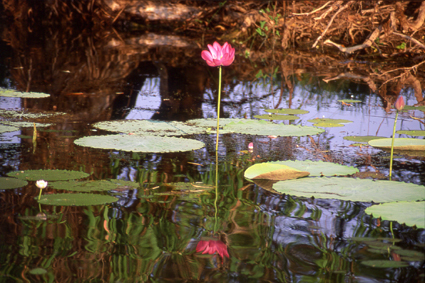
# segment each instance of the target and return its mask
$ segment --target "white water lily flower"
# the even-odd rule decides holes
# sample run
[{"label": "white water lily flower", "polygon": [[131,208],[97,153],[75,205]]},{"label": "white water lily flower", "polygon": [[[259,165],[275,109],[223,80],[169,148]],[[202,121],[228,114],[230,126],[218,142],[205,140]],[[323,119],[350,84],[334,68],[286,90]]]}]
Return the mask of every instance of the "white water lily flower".
[{"label": "white water lily flower", "polygon": [[36,183],[36,185],[39,189],[43,189],[47,187],[48,183],[48,182],[43,180],[38,180]]}]

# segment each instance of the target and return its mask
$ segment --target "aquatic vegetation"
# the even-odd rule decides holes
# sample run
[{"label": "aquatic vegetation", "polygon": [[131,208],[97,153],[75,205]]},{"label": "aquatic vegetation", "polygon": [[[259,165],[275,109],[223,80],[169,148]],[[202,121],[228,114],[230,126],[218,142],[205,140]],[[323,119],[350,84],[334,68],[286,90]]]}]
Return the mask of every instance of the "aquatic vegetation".
[{"label": "aquatic vegetation", "polygon": [[25,186],[29,183],[27,181],[19,179],[8,177],[0,177],[0,190],[13,189],[20,188]]},{"label": "aquatic vegetation", "polygon": [[8,125],[21,128],[26,127],[33,127],[35,123],[35,125],[37,128],[42,127],[48,127],[54,124],[50,123],[39,123],[20,121],[0,121],[1,125],[2,124]]},{"label": "aquatic vegetation", "polygon": [[43,180],[39,180],[36,182],[36,186],[40,189],[39,198],[37,199],[40,199],[42,192],[43,189],[47,187],[48,184],[49,183]]},{"label": "aquatic vegetation", "polygon": [[399,112],[400,111],[404,108],[405,104],[404,101],[403,96],[399,96],[394,105],[394,106],[396,110],[396,116],[394,122],[392,138],[391,143],[390,163],[389,174],[389,178],[391,181],[392,175],[393,159],[394,147],[394,143],[396,128],[397,120]]},{"label": "aquatic vegetation", "polygon": [[19,131],[19,128],[13,126],[9,126],[1,125],[0,123],[0,133],[10,132]]},{"label": "aquatic vegetation", "polygon": [[81,181],[77,181],[71,180],[73,181],[63,181],[51,182],[50,185],[51,188],[59,190],[65,190],[82,192],[103,191],[108,191],[122,188],[127,189],[135,189],[140,187],[139,183],[127,181],[119,180],[95,180]]},{"label": "aquatic vegetation", "polygon": [[227,257],[229,257],[226,244],[219,240],[203,240],[199,241],[196,248],[196,252],[200,252],[203,251],[202,254],[208,254],[212,255],[216,253],[217,252],[222,258]]},{"label": "aquatic vegetation", "polygon": [[271,114],[264,114],[262,115],[254,115],[254,118],[260,119],[275,120],[295,120],[299,119],[299,117],[291,115],[287,115]]},{"label": "aquatic vegetation", "polygon": [[88,136],[80,138],[74,141],[75,144],[80,146],[104,149],[111,149],[125,151],[151,153],[178,152],[197,150],[205,146],[204,142],[192,139],[169,137],[149,136],[127,135],[102,135],[98,136]]},{"label": "aquatic vegetation", "polygon": [[400,130],[395,132],[398,134],[403,134],[413,136],[425,136],[425,130]]},{"label": "aquatic vegetation", "polygon": [[15,177],[19,179],[31,181],[37,181],[41,179],[47,181],[55,181],[68,180],[85,178],[89,176],[90,174],[83,172],[79,171],[65,170],[52,170],[49,169],[45,170],[34,170],[14,171],[7,174],[10,177]]},{"label": "aquatic vegetation", "polygon": [[73,194],[67,193],[62,194],[55,194],[43,195],[38,201],[40,204],[56,206],[84,206],[99,205],[116,202],[119,199],[113,196],[96,194],[84,193]]},{"label": "aquatic vegetation", "polygon": [[393,143],[393,139],[391,138],[385,138],[381,139],[377,139],[369,141],[368,144],[374,147],[385,149],[389,149],[393,148],[395,150],[418,151],[424,151],[425,149],[425,140],[423,139],[407,138],[394,138],[394,145]]},{"label": "aquatic vegetation", "polygon": [[282,109],[266,109],[265,111],[269,113],[282,114],[287,114],[291,115],[298,114],[305,114],[309,113],[309,111],[300,109],[284,108]]},{"label": "aquatic vegetation", "polygon": [[301,171],[290,167],[289,166],[276,163],[269,162],[267,163],[258,163],[251,166],[246,170],[244,174],[245,178],[250,179],[258,179],[279,180],[287,180],[299,178],[308,176],[310,173],[305,171]]},{"label": "aquatic vegetation", "polygon": [[[396,221],[400,223],[404,223],[409,226],[414,226],[414,225],[418,228],[425,228],[425,201],[402,201],[398,202],[391,202],[377,205],[373,205],[365,209],[366,214],[372,214],[375,219],[379,217],[384,220]],[[423,187],[422,190],[425,190]]]},{"label": "aquatic vegetation", "polygon": [[386,137],[378,136],[346,136],[342,139],[350,141],[366,143],[372,140],[377,139],[381,139]]},{"label": "aquatic vegetation", "polygon": [[11,89],[0,88],[0,96],[7,97],[27,98],[43,98],[50,97],[50,95],[45,93],[35,92],[22,92]]}]

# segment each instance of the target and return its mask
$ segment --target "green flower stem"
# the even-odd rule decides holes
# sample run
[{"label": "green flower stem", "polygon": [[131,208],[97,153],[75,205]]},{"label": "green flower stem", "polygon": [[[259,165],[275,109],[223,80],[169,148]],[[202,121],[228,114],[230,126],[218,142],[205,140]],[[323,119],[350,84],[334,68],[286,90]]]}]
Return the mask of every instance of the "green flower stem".
[{"label": "green flower stem", "polygon": [[39,195],[38,200],[40,200],[42,192],[42,189],[40,189],[40,191]]},{"label": "green flower stem", "polygon": [[216,147],[216,151],[218,151],[219,137],[219,123],[220,111],[221,93],[221,84],[222,70],[222,66],[219,66],[219,78],[218,95],[217,113],[217,128]]},{"label": "green flower stem", "polygon": [[398,112],[397,110],[394,123],[392,139],[391,147],[390,162],[389,177],[389,179],[391,182],[392,172],[393,159],[394,143],[395,135],[397,119],[398,119]]},{"label": "green flower stem", "polygon": [[214,220],[215,218],[214,229],[214,235],[217,231],[217,227],[216,227],[218,220],[218,205],[217,207],[218,201],[218,185],[219,187],[218,178],[218,152],[216,149],[216,176],[215,189],[216,187],[215,194],[215,200],[214,204],[215,210],[215,215]]}]

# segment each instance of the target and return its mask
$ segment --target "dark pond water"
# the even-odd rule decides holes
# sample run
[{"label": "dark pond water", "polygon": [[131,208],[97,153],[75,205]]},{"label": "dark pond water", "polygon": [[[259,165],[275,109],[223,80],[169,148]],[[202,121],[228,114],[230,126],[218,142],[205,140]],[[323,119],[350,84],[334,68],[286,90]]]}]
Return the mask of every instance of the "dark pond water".
[{"label": "dark pond water", "polygon": [[[333,80],[341,71],[330,62],[316,67],[314,55],[294,53],[277,55],[275,59],[247,58],[238,47],[235,63],[223,70],[222,118],[251,118],[271,108],[297,108],[309,111],[298,120],[280,123],[312,126],[307,120],[324,117],[354,121],[342,127],[328,128],[320,135],[297,137],[276,137],[229,134],[221,135],[217,157],[215,151],[215,134],[188,136],[207,144],[203,149],[182,153],[134,153],[79,147],[73,141],[81,137],[108,133],[91,128],[94,122],[124,119],[151,119],[167,121],[184,121],[197,118],[215,118],[217,101],[217,70],[206,66],[199,53],[206,43],[185,38],[147,34],[117,39],[55,33],[40,39],[17,42],[12,34],[4,33],[0,47],[0,85],[4,87],[51,94],[50,98],[32,99],[0,97],[0,110],[22,110],[26,113],[67,113],[59,116],[29,120],[54,124],[37,130],[37,145],[33,146],[33,127],[0,134],[0,174],[35,169],[66,169],[90,173],[88,180],[119,179],[139,183],[138,188],[125,187],[102,193],[118,197],[119,201],[106,205],[84,206],[39,206],[35,198],[39,192],[33,180],[21,188],[0,191],[1,226],[0,247],[0,282],[420,282],[424,280],[425,230],[394,222],[382,221],[364,212],[372,204],[329,199],[300,198],[270,191],[270,183],[260,186],[244,179],[244,172],[249,166],[262,161],[289,160],[308,160],[332,162],[357,168],[360,172],[357,177],[389,178],[389,152],[366,146],[354,146],[344,136],[361,135],[391,137],[395,114],[390,108],[396,97],[381,97],[364,80],[347,76]],[[425,157],[396,154],[392,176],[394,181],[425,185]],[[424,111],[400,112],[396,130],[424,130],[423,121]],[[408,106],[421,102],[410,85],[400,90]],[[383,260],[404,264],[403,267],[372,267],[363,263],[368,260]],[[374,68],[376,63],[364,61],[337,62],[342,66],[349,64]],[[222,254],[196,252],[201,244],[207,243]],[[188,184],[189,192],[175,191],[178,182]],[[337,100],[354,99],[362,101],[345,106]],[[48,186],[42,194],[63,193]],[[2,121],[25,119],[3,116]],[[330,64],[327,75],[322,73],[325,65]],[[406,256],[396,250],[409,251]],[[253,149],[247,150],[252,141]]]}]

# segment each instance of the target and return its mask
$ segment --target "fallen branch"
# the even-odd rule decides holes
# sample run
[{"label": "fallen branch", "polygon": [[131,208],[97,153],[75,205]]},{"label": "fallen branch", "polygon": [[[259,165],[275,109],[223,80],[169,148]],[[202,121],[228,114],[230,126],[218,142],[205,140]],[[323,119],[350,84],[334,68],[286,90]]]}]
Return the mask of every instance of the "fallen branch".
[{"label": "fallen branch", "polygon": [[[348,7],[353,1],[349,1],[349,2],[338,10],[333,16],[325,29],[322,33],[316,40],[312,47],[313,48],[315,48],[318,43],[323,37],[326,33],[329,28],[337,15]],[[339,3],[343,1],[341,1],[336,2]]]},{"label": "fallen branch", "polygon": [[365,41],[361,44],[350,47],[346,47],[342,45],[335,43],[328,39],[323,44],[332,45],[336,47],[341,51],[347,53],[352,53],[358,50],[360,50],[371,46],[376,39],[379,35],[382,28],[380,25],[379,27],[374,30]]},{"label": "fallen branch", "polygon": [[[387,80],[388,81],[383,82],[381,86],[378,88],[380,88],[389,82],[402,77],[406,75],[407,71],[405,72],[400,75]],[[411,67],[406,68],[402,68],[402,69],[410,71],[411,70],[415,70],[416,72],[416,68],[421,65],[425,63],[425,61],[422,61],[422,62],[415,65]],[[391,72],[392,71],[389,71],[385,73]],[[396,70],[391,70],[394,71]]]}]

